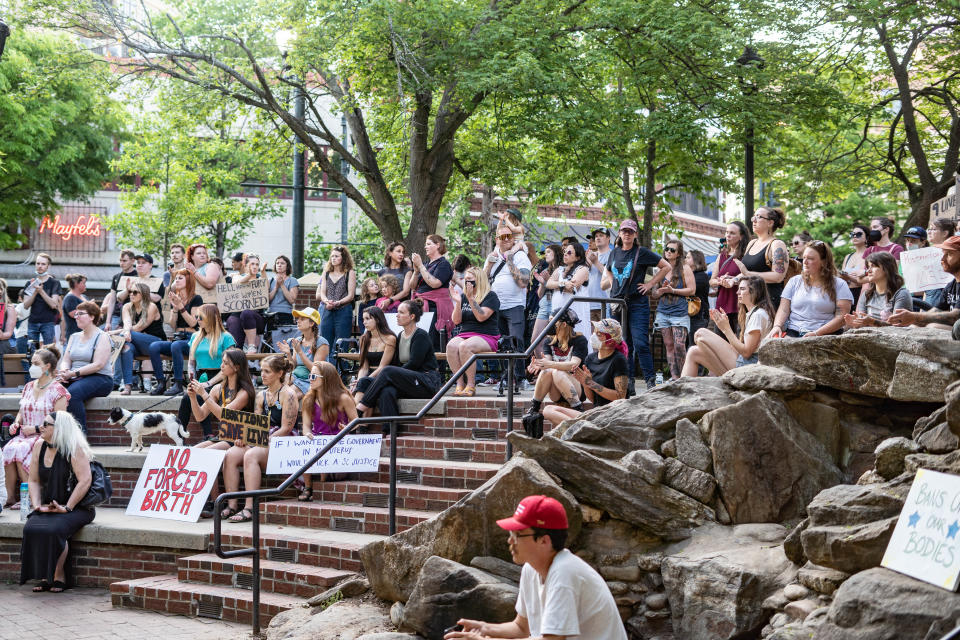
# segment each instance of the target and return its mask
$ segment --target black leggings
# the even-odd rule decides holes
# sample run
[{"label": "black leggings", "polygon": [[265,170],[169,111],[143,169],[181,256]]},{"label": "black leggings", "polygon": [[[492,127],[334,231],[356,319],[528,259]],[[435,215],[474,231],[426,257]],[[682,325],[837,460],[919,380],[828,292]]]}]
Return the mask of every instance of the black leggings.
[{"label": "black leggings", "polygon": [[392,416],[399,415],[399,407],[398,400],[402,398],[431,398],[442,384],[438,371],[420,372],[394,366],[386,366],[373,380],[363,397],[362,402],[366,407],[376,406],[381,416]]}]

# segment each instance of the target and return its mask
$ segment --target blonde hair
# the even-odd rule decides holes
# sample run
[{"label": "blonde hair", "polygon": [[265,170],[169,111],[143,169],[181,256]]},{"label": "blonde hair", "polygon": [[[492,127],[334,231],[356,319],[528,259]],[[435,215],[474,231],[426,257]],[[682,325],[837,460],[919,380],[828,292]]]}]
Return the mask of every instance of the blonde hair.
[{"label": "blonde hair", "polygon": [[88,459],[93,459],[92,451],[76,419],[67,411],[55,411],[50,414],[54,419],[55,424],[52,444],[69,462],[78,450],[86,454]]},{"label": "blonde hair", "polygon": [[208,338],[209,343],[208,352],[211,358],[217,359],[218,349],[223,333],[222,323],[220,313],[217,305],[208,303],[199,308],[203,317],[205,326],[200,328],[191,342],[189,360],[195,360],[195,355],[198,345],[204,338]]},{"label": "blonde hair", "polygon": [[466,270],[465,274],[473,274],[475,278],[476,282],[474,289],[474,298],[477,304],[479,305],[491,290],[489,280],[485,272],[477,266],[471,266]]},{"label": "blonde hair", "polygon": [[[8,284],[6,280],[0,277],[0,303],[7,304],[10,302],[8,295]],[[0,318],[0,323],[2,323],[4,319]]]}]

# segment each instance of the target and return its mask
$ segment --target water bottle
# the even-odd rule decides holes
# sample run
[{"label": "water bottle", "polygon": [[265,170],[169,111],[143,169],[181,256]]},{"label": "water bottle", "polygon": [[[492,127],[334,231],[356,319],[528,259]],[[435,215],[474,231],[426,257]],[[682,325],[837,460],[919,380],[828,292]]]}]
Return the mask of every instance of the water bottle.
[{"label": "water bottle", "polygon": [[22,482],[20,486],[20,521],[26,521],[31,510],[29,492],[29,487],[27,482]]},{"label": "water bottle", "polygon": [[659,371],[657,372],[656,373],[655,380],[655,384],[659,386],[663,384],[664,382],[664,376],[663,372]]}]

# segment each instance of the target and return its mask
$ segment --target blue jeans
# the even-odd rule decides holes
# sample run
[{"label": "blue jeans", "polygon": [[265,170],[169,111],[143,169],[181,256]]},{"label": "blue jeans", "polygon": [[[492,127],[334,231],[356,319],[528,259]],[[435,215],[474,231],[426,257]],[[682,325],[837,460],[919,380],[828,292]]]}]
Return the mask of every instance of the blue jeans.
[{"label": "blue jeans", "polygon": [[352,309],[352,305],[348,305],[332,310],[324,309],[321,321],[320,328],[321,335],[328,341],[331,346],[330,354],[328,358],[329,363],[336,364],[334,353],[336,346],[336,340],[341,339],[350,338],[351,334],[351,327],[353,319]]},{"label": "blue jeans", "polygon": [[31,341],[37,340],[42,338],[42,344],[48,344],[53,343],[55,339],[55,327],[56,323],[52,322],[34,322],[28,320],[28,329],[27,338]]},{"label": "blue jeans", "polygon": [[92,374],[79,377],[68,385],[68,389],[71,395],[67,408],[77,421],[86,435],[87,431],[85,401],[95,397],[107,397],[113,389],[113,383],[110,376],[98,374]]},{"label": "blue jeans", "polygon": [[184,377],[184,360],[188,356],[190,348],[190,342],[186,340],[179,340],[171,342],[158,340],[149,345],[149,354],[151,362],[153,366],[154,374],[161,383],[165,381],[165,377],[162,372],[162,355],[170,356],[172,361],[173,377],[174,381],[182,381]]},{"label": "blue jeans", "polygon": [[630,348],[629,371],[631,379],[636,377],[635,359],[639,357],[641,370],[645,381],[653,380],[655,374],[653,360],[649,345],[650,311],[649,299],[645,296],[632,297],[627,303],[627,343]]},{"label": "blue jeans", "polygon": [[149,348],[152,343],[161,342],[160,338],[152,335],[134,331],[131,331],[131,341],[123,349],[121,353],[120,358],[123,380],[124,384],[132,384],[133,380],[133,361],[134,355],[145,356],[149,355]]}]

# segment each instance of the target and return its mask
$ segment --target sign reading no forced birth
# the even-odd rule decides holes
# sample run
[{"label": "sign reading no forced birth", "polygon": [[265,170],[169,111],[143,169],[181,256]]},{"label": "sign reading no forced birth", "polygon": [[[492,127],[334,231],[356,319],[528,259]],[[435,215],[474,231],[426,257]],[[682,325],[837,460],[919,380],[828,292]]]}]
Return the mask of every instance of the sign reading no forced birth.
[{"label": "sign reading no forced birth", "polygon": [[219,432],[219,440],[232,443],[237,440],[244,442],[247,446],[256,446],[267,447],[269,436],[269,419],[267,415],[241,411],[224,408],[221,413]]},{"label": "sign reading no forced birth", "polygon": [[150,448],[126,509],[127,515],[193,522],[198,521],[206,499],[215,483],[226,452],[222,450],[192,448],[153,444]]},{"label": "sign reading no forced birth", "polygon": [[246,310],[266,309],[269,304],[268,296],[269,290],[269,281],[265,278],[259,278],[245,283],[217,283],[216,288],[216,302],[221,313],[240,312]]}]

